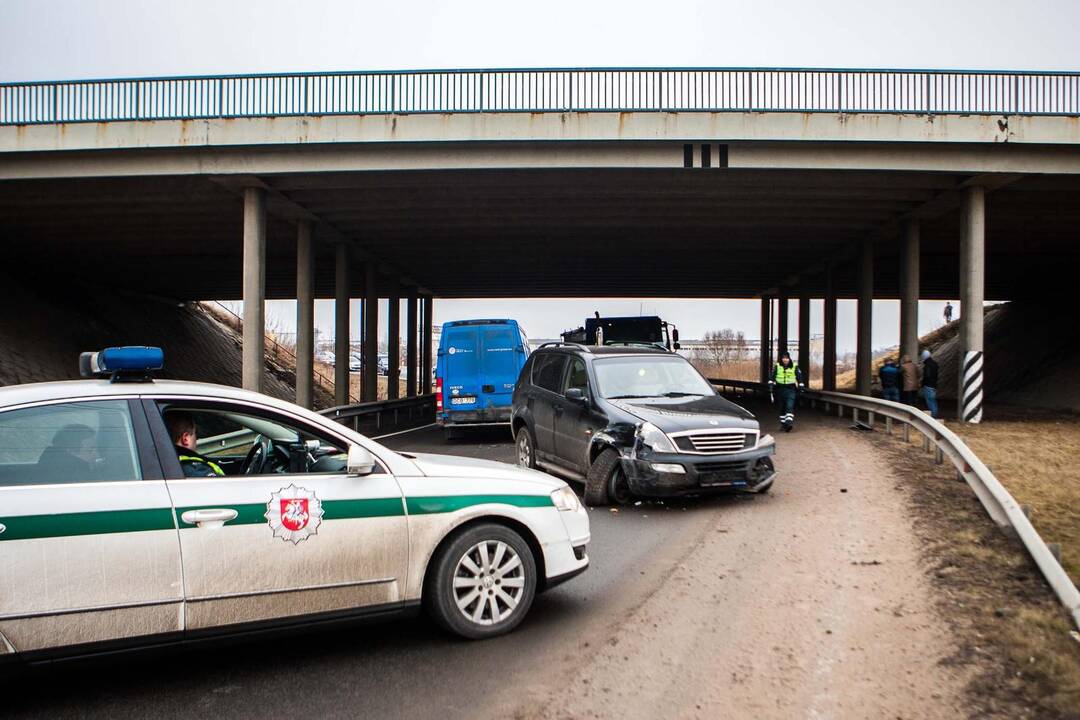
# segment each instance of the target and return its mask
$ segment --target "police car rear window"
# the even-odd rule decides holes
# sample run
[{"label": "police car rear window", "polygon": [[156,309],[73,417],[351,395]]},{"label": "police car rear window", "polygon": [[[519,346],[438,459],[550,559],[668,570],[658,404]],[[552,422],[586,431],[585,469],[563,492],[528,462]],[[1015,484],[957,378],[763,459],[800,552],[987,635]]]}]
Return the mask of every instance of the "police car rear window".
[{"label": "police car rear window", "polygon": [[122,399],[51,404],[0,413],[0,486],[140,480],[141,472],[137,461],[136,446],[127,402]]}]

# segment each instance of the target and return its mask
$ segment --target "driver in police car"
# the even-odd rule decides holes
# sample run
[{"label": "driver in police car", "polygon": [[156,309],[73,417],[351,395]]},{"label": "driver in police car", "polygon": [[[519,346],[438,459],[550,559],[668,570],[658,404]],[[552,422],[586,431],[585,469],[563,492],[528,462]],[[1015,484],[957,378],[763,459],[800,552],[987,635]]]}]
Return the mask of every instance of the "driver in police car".
[{"label": "driver in police car", "polygon": [[225,476],[224,471],[215,463],[196,452],[197,442],[196,425],[191,414],[184,411],[171,411],[165,414],[164,420],[171,438],[174,444],[184,475],[188,477],[206,477]]}]

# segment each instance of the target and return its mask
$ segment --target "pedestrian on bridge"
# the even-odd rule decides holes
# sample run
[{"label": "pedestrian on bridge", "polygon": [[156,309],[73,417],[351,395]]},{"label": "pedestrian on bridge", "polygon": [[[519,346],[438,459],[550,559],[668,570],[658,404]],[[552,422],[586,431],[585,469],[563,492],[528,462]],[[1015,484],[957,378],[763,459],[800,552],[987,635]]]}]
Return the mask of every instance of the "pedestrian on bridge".
[{"label": "pedestrian on bridge", "polygon": [[912,360],[910,356],[904,355],[901,359],[900,369],[902,377],[902,386],[901,401],[906,404],[913,406],[917,405],[917,396],[920,385],[920,369]]},{"label": "pedestrian on bridge", "polygon": [[771,390],[775,387],[776,400],[780,413],[780,427],[786,432],[791,432],[794,422],[794,409],[798,390],[805,388],[801,369],[793,363],[789,352],[785,350],[774,368],[769,384]]},{"label": "pedestrian on bridge", "polygon": [[948,300],[943,312],[944,319],[946,324],[948,324],[952,321],[953,311],[953,307]]},{"label": "pedestrian on bridge", "polygon": [[922,377],[921,382],[923,395],[928,411],[933,418],[939,418],[939,413],[936,393],[938,381],[939,369],[938,363],[934,359],[929,349],[924,349],[921,355],[922,363]]},{"label": "pedestrian on bridge", "polygon": [[893,358],[887,358],[879,371],[879,375],[884,399],[889,401],[900,402],[902,378],[902,374],[900,369]]}]

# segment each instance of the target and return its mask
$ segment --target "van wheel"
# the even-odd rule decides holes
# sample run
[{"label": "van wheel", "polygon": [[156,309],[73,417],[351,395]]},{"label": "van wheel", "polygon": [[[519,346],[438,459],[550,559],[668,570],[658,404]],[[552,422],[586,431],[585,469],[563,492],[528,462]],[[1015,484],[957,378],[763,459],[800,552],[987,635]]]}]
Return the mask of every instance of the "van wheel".
[{"label": "van wheel", "polygon": [[490,523],[483,523],[469,528],[456,537],[435,559],[425,592],[425,604],[435,620],[447,630],[467,639],[483,639],[511,631],[522,621],[531,606],[537,587],[537,567],[530,548],[519,534],[507,527]]},{"label": "van wheel", "polygon": [[629,503],[632,498],[626,476],[622,466],[619,452],[612,448],[606,448],[597,458],[590,468],[585,483],[585,503],[592,506],[613,504],[622,505]]},{"label": "van wheel", "polygon": [[517,455],[518,465],[525,468],[536,469],[535,443],[532,432],[527,425],[523,425],[517,430],[516,441]]}]

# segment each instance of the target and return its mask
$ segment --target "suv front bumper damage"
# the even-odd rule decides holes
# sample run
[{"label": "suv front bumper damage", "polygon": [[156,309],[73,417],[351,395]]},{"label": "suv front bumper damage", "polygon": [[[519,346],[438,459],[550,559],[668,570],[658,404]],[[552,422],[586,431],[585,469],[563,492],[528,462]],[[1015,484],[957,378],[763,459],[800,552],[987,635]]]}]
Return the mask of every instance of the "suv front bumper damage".
[{"label": "suv front bumper damage", "polygon": [[[754,448],[735,453],[716,455],[650,453],[646,455],[629,454],[622,457],[622,463],[631,492],[637,495],[653,497],[668,497],[733,492],[763,492],[771,486],[776,476],[771,457],[775,452],[775,440],[766,434]],[[671,472],[674,466],[682,466],[682,472]]]}]

